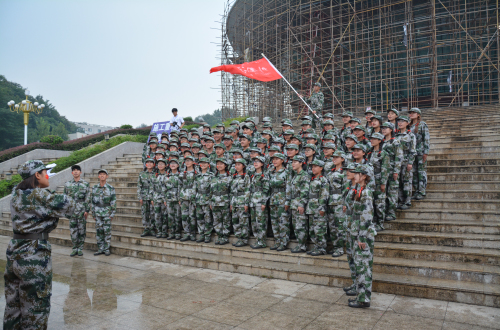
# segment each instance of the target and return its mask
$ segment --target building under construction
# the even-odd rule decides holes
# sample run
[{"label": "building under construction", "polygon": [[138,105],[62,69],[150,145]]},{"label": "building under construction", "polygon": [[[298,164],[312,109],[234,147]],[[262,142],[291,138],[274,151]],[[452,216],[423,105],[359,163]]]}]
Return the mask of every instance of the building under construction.
[{"label": "building under construction", "polygon": [[[500,64],[499,57],[499,0],[362,0],[358,1],[338,0],[237,0],[227,2],[221,24],[221,64],[238,64],[260,59],[264,53],[298,92],[309,95],[313,84],[320,81],[325,98],[324,111],[333,111],[337,116],[344,108],[359,114],[369,107],[383,113],[392,107],[403,110],[413,107],[427,108],[431,107],[466,106],[499,102],[500,88],[498,81]],[[221,72],[221,110],[224,118],[243,116],[272,117],[277,121],[282,117],[296,117],[308,111],[284,80],[263,83],[240,76]]]}]

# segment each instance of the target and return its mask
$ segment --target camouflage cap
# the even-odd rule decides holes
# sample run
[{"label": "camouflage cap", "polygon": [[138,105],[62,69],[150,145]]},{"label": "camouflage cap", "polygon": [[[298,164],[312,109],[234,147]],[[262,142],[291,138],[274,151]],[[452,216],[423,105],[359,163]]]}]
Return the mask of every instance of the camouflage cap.
[{"label": "camouflage cap", "polygon": [[345,155],[341,150],[337,150],[333,153],[332,157],[340,157],[345,159],[346,156]]},{"label": "camouflage cap", "polygon": [[215,141],[213,137],[209,136],[205,136],[204,139],[206,141],[210,141],[214,143],[215,143]]},{"label": "camouflage cap", "polygon": [[261,156],[256,156],[258,157],[253,157],[252,160],[254,161],[258,160],[259,161],[263,164],[265,164],[265,157]]},{"label": "camouflage cap", "polygon": [[326,166],[325,165],[325,162],[321,160],[317,159],[314,160],[309,164],[310,166],[315,165],[322,167]]},{"label": "camouflage cap", "polygon": [[220,123],[219,123],[215,125],[217,126],[215,127],[224,127],[224,124]]},{"label": "camouflage cap", "polygon": [[270,147],[269,150],[270,151],[274,151],[281,152],[281,151],[280,147],[274,145]]},{"label": "camouflage cap", "polygon": [[334,149],[335,151],[336,147],[335,144],[330,142],[328,143],[326,143],[323,147],[323,149]]},{"label": "camouflage cap", "polygon": [[155,163],[155,159],[153,158],[146,158],[144,162],[144,165],[149,162],[152,162],[154,164]]},{"label": "camouflage cap", "polygon": [[374,115],[371,119],[371,120],[375,119],[379,121],[381,125],[383,123],[383,119],[382,116],[378,115]]},{"label": "camouflage cap", "polygon": [[153,139],[153,137],[149,142],[148,144],[150,145],[151,144],[158,144],[158,140],[157,139]]},{"label": "camouflage cap", "polygon": [[280,143],[284,145],[285,144],[285,140],[283,138],[279,138],[280,137],[273,139],[272,143],[273,142],[274,143]]},{"label": "camouflage cap", "polygon": [[149,137],[155,137],[156,139],[157,135],[157,134],[153,132],[152,131],[149,135]]},{"label": "camouflage cap", "polygon": [[312,117],[308,115],[305,115],[300,118],[300,119],[304,121],[312,121]]},{"label": "camouflage cap", "polygon": [[216,128],[212,130],[212,132],[213,134],[218,133],[222,133],[222,131]]},{"label": "camouflage cap", "polygon": [[299,150],[299,149],[298,145],[294,144],[287,144],[286,148],[284,149],[290,149]]},{"label": "camouflage cap", "polygon": [[334,122],[331,120],[327,120],[323,122],[323,125],[330,125],[334,126]]},{"label": "camouflage cap", "polygon": [[282,122],[282,126],[285,125],[293,127],[292,121],[289,119],[284,119]]},{"label": "camouflage cap", "polygon": [[210,125],[207,123],[206,123],[202,125],[204,126],[202,127],[206,128],[210,128]]},{"label": "camouflage cap", "polygon": [[332,113],[327,113],[322,117],[325,118],[331,118],[333,121],[334,117],[334,114]]},{"label": "camouflage cap", "polygon": [[225,133],[231,133],[235,131],[235,127],[233,126],[229,126],[229,127],[225,129]]},{"label": "camouflage cap", "polygon": [[229,140],[234,141],[234,139],[232,135],[224,135],[223,140]]},{"label": "camouflage cap", "polygon": [[179,136],[181,139],[184,138],[188,139],[188,135],[184,133],[182,134],[179,135]]},{"label": "camouflage cap", "polygon": [[397,116],[401,115],[400,114],[398,110],[394,108],[393,108],[388,111],[390,111],[394,112],[396,115]]},{"label": "camouflage cap", "polygon": [[155,152],[155,154],[162,154],[164,157],[165,155],[164,151],[161,151],[157,149]]},{"label": "camouflage cap", "polygon": [[366,131],[365,127],[361,125],[357,125],[354,129],[354,130],[358,129],[361,130],[366,133]]},{"label": "camouflage cap", "polygon": [[266,122],[262,124],[262,127],[265,128],[271,128],[272,130],[272,123],[268,122]]},{"label": "camouflage cap", "polygon": [[295,155],[292,159],[292,161],[297,161],[302,163],[305,162],[305,157],[301,155]]},{"label": "camouflage cap", "polygon": [[272,118],[270,117],[264,117],[262,120],[263,123],[270,122],[272,122]]},{"label": "camouflage cap", "polygon": [[297,139],[301,144],[302,142],[302,137],[298,134],[296,134],[292,136],[291,139]]},{"label": "camouflage cap", "polygon": [[199,159],[199,163],[210,163],[210,159],[207,157],[203,157]]},{"label": "camouflage cap", "polygon": [[216,158],[215,162],[218,163],[216,162],[221,162],[227,165],[228,166],[230,165],[230,161],[226,158]]},{"label": "camouflage cap", "polygon": [[192,137],[187,140],[190,142],[198,142],[198,139]]},{"label": "camouflage cap", "polygon": [[306,137],[305,136],[306,140],[312,139],[319,140],[319,136],[318,135],[314,133],[312,133],[308,134]]},{"label": "camouflage cap", "polygon": [[167,160],[164,158],[160,159],[159,159],[155,162],[158,164],[159,162],[163,162],[166,166],[167,164]]},{"label": "camouflage cap", "polygon": [[365,152],[366,152],[366,146],[362,144],[358,144],[360,143],[356,144],[353,146],[353,150],[355,149],[359,149]]},{"label": "camouflage cap", "polygon": [[250,152],[256,152],[260,154],[262,154],[262,150],[260,148],[254,147],[255,148],[250,148]]},{"label": "camouflage cap", "polygon": [[238,125],[241,123],[237,120],[232,120],[234,121],[231,121],[230,125]]},{"label": "camouflage cap", "polygon": [[312,125],[312,122],[309,120],[303,120],[301,124],[301,126],[310,125]]},{"label": "camouflage cap", "polygon": [[273,133],[271,132],[273,131],[268,130],[265,130],[261,133],[264,134],[271,135],[271,137]]},{"label": "camouflage cap", "polygon": [[256,117],[248,117],[246,120],[246,122],[250,122],[254,124],[254,126],[257,122],[258,121],[254,118]]},{"label": "camouflage cap", "polygon": [[382,128],[391,128],[389,129],[394,130],[394,124],[393,124],[389,122],[386,122],[382,124],[381,127]]},{"label": "camouflage cap", "polygon": [[346,136],[346,140],[349,138],[355,141],[355,143],[358,143],[358,141],[357,137],[353,134],[350,134]]},{"label": "camouflage cap", "polygon": [[374,110],[370,108],[371,109],[367,109],[365,112],[365,114],[370,113],[374,114],[375,115],[378,113]]},{"label": "camouflage cap", "polygon": [[359,118],[355,117],[353,118],[348,122],[354,122],[352,121],[356,122],[361,123],[361,120]]},{"label": "camouflage cap", "polygon": [[345,111],[342,113],[342,117],[351,117],[351,118],[353,117],[353,113],[348,111]]},{"label": "camouflage cap", "polygon": [[179,152],[175,151],[171,151],[169,154],[170,157],[177,157],[181,156],[179,154]]},{"label": "camouflage cap", "polygon": [[410,121],[409,117],[407,116],[401,116],[397,119],[405,121],[409,123]]},{"label": "camouflage cap", "polygon": [[226,150],[226,146],[222,143],[218,143],[214,145],[214,148],[223,148],[221,149]]},{"label": "camouflage cap", "polygon": [[380,133],[376,132],[377,133],[373,133],[370,138],[376,138],[374,139],[384,140],[384,135]]},{"label": "camouflage cap", "polygon": [[366,165],[362,164],[359,164],[355,169],[351,170],[351,172],[356,173],[369,174],[369,170],[367,169]]},{"label": "camouflage cap", "polygon": [[18,170],[18,174],[21,175],[21,176],[23,180],[28,178],[36,173],[45,169],[46,169],[46,167],[41,160],[32,160],[25,162]]},{"label": "camouflage cap", "polygon": [[272,157],[271,155],[271,158],[278,158],[283,160],[284,161],[286,160],[286,156],[280,152],[277,152],[279,153],[275,153]]},{"label": "camouflage cap", "polygon": [[186,152],[188,152],[192,155],[193,155],[193,151],[191,149],[187,149],[182,152],[183,156]]},{"label": "camouflage cap", "polygon": [[190,155],[184,157],[184,161],[190,160],[194,161],[194,157]]},{"label": "camouflage cap", "polygon": [[201,150],[202,147],[203,146],[199,143],[193,143],[192,148],[200,148]]},{"label": "camouflage cap", "polygon": [[203,149],[201,149],[198,153],[198,155],[202,154],[206,156],[208,156],[208,153]]},{"label": "camouflage cap", "polygon": [[415,107],[413,108],[412,108],[407,112],[411,113],[414,112],[420,114],[421,116],[421,110],[419,108]]},{"label": "camouflage cap", "polygon": [[317,82],[313,84],[315,85],[313,86],[317,86],[321,87],[321,84],[318,82]]},{"label": "camouflage cap", "polygon": [[173,159],[169,159],[168,161],[169,165],[170,163],[174,162],[179,165],[179,160],[174,158]]},{"label": "camouflage cap", "polygon": [[357,168],[358,164],[356,163],[350,162],[352,163],[346,164],[348,165],[342,168],[344,170],[351,171],[351,172]]},{"label": "camouflage cap", "polygon": [[234,161],[236,163],[240,163],[244,165],[245,166],[247,166],[247,162],[244,158],[240,158]]},{"label": "camouflage cap", "polygon": [[108,175],[108,171],[105,169],[99,169],[98,174],[102,173],[101,172],[106,174],[107,175]]},{"label": "camouflage cap", "polygon": [[243,128],[247,128],[251,130],[254,130],[255,126],[252,122],[246,122],[242,125],[241,126],[242,130]]},{"label": "camouflage cap", "polygon": [[315,130],[312,128],[308,128],[308,130],[307,128],[305,132],[308,133],[315,133]]},{"label": "camouflage cap", "polygon": [[267,145],[268,142],[267,139],[266,139],[262,137],[258,139],[257,139],[256,143],[259,144],[257,143],[262,143]]},{"label": "camouflage cap", "polygon": [[157,145],[157,149],[158,148],[166,149],[167,145],[163,144],[165,143],[161,143]]},{"label": "camouflage cap", "polygon": [[316,152],[317,152],[317,148],[316,145],[312,144],[306,144],[304,148],[307,149],[305,148],[309,148]]},{"label": "camouflage cap", "polygon": [[330,133],[327,133],[323,138],[323,140],[331,140],[335,141],[336,140],[336,136]]},{"label": "camouflage cap", "polygon": [[178,148],[179,147],[178,145],[178,141],[176,140],[171,140],[171,142],[169,146],[169,148],[173,146],[174,147]]},{"label": "camouflage cap", "polygon": [[182,147],[192,148],[190,147],[192,146],[188,143],[183,143],[179,146]]},{"label": "camouflage cap", "polygon": [[167,131],[165,131],[161,133],[161,137],[163,138],[164,137],[169,137],[169,135]]},{"label": "camouflage cap", "polygon": [[286,130],[282,133],[285,135],[294,135],[295,133],[293,129],[289,129],[287,130]]},{"label": "camouflage cap", "polygon": [[189,131],[185,128],[183,128],[178,131],[187,133]]},{"label": "camouflage cap", "polygon": [[248,141],[252,141],[252,139],[249,135],[245,134],[241,134],[239,135],[240,139],[243,138],[247,139]]}]

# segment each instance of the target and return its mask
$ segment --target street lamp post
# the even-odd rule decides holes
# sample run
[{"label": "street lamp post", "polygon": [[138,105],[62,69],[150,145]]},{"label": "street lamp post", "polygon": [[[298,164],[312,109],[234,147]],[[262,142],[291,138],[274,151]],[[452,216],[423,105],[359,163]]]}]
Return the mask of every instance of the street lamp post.
[{"label": "street lamp post", "polygon": [[27,99],[30,94],[29,90],[25,90],[26,99],[17,104],[12,100],[7,103],[7,104],[12,112],[18,112],[22,111],[24,115],[24,145],[28,144],[27,143],[28,137],[28,130],[29,114],[32,112],[39,114],[42,112],[45,106],[44,104],[40,104],[37,102],[33,103]]}]

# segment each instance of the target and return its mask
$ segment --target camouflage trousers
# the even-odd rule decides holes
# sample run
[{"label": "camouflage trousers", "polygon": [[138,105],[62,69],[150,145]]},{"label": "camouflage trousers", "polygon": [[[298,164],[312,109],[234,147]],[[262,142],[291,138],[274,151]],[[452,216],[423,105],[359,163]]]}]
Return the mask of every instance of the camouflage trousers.
[{"label": "camouflage trousers", "polygon": [[236,237],[244,243],[248,244],[249,232],[249,213],[245,211],[244,207],[233,207],[232,212],[232,224],[234,233]]},{"label": "camouflage trousers", "polygon": [[270,205],[270,215],[273,234],[275,239],[275,243],[279,246],[282,245],[286,247],[289,241],[290,234],[289,221],[289,214],[285,210],[283,205]]},{"label": "camouflage trousers", "polygon": [[344,250],[345,239],[345,213],[343,212],[342,205],[329,205],[328,212],[328,228],[330,232],[330,237],[333,247],[333,254],[339,253],[343,254]]},{"label": "camouflage trousers", "polygon": [[7,259],[4,276],[5,286],[5,295],[6,303],[3,324],[3,329],[47,329],[48,320],[51,306],[50,302],[52,285],[52,270],[51,253],[50,249],[39,248],[43,245],[39,244],[38,250],[34,253],[29,252],[14,255],[7,249]]},{"label": "camouflage trousers", "polygon": [[398,175],[398,180],[394,180],[394,179],[391,173],[386,188],[386,217],[391,216],[395,218],[396,216],[396,210],[398,202],[399,182],[399,177]]},{"label": "camouflage trousers", "polygon": [[201,238],[210,238],[213,230],[213,223],[209,204],[203,205],[196,204],[196,218],[197,222],[198,232]]},{"label": "camouflage trousers", "polygon": [[426,194],[427,178],[427,161],[423,161],[423,155],[416,155],[412,170],[413,174],[412,183],[414,188],[415,194],[419,194],[423,196],[427,195]]},{"label": "camouflage trousers", "polygon": [[151,205],[151,201],[145,200],[143,200],[141,207],[142,223],[144,230],[152,230],[153,224],[153,206]]},{"label": "camouflage trousers", "polygon": [[86,236],[86,219],[82,216],[80,217],[71,217],[69,220],[69,224],[71,240],[73,245],[73,250],[83,250],[84,243]]},{"label": "camouflage trousers", "polygon": [[326,253],[327,242],[326,241],[327,223],[326,216],[321,216],[318,214],[310,215],[309,216],[309,234],[311,241],[314,245],[314,249],[318,250],[318,251]]},{"label": "camouflage trousers", "polygon": [[[373,222],[383,227],[384,219],[385,221],[386,197],[386,193],[381,191],[380,186],[377,181],[377,183],[376,188],[373,195],[374,213]],[[387,189],[387,184],[386,186],[386,191]]]},{"label": "camouflage trousers", "polygon": [[298,245],[302,251],[306,251],[307,249],[308,226],[308,221],[306,213],[300,214],[297,209],[291,211],[292,225],[296,237],[298,241]]},{"label": "camouflage trousers", "polygon": [[411,205],[412,187],[412,176],[413,172],[407,170],[407,163],[403,162],[400,175],[399,176],[400,180],[399,185],[399,204],[404,205],[402,204]]},{"label": "camouflage trousers", "polygon": [[168,224],[167,221],[167,206],[163,203],[165,202],[155,202],[154,204],[155,226],[156,226],[157,234],[166,235],[167,231]]},{"label": "camouflage trousers", "polygon": [[227,240],[229,236],[231,224],[231,221],[229,205],[225,206],[213,206],[212,210],[213,218],[214,229],[218,237],[218,239],[222,239]]},{"label": "camouflage trousers", "polygon": [[108,217],[95,216],[96,225],[95,223],[96,229],[96,237],[98,249],[100,251],[109,251],[111,238],[111,219]]},{"label": "camouflage trousers", "polygon": [[168,233],[171,235],[175,235],[176,237],[180,237],[181,229],[181,217],[180,206],[178,202],[179,201],[168,201],[167,204],[167,210],[168,214],[167,218],[168,224],[167,223]]},{"label": "camouflage trousers", "polygon": [[[354,243],[354,261],[356,268],[357,301],[362,302],[370,302],[371,298],[372,286],[373,256],[374,250],[374,240],[370,238],[362,238],[358,237]],[[357,242],[358,240],[363,243],[367,243],[367,248],[363,250],[359,246]]]},{"label": "camouflage trousers", "polygon": [[356,237],[353,237],[347,230],[346,235],[346,254],[350,272],[350,275],[353,282],[353,286],[357,285],[356,284],[356,268],[354,260],[354,253],[356,241]]},{"label": "camouflage trousers", "polygon": [[251,220],[252,230],[255,237],[257,241],[257,243],[265,247],[267,246],[266,242],[266,238],[268,226],[267,219],[267,211],[262,211],[261,204],[250,208]]},{"label": "camouflage trousers", "polygon": [[181,200],[181,214],[183,231],[185,236],[195,237],[196,233],[196,225],[195,208],[195,203],[187,200]]}]

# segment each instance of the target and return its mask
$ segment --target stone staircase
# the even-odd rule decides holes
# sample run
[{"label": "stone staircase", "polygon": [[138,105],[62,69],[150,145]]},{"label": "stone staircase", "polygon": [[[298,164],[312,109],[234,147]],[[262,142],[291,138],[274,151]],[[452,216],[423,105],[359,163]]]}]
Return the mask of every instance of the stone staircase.
[{"label": "stone staircase", "polygon": [[[424,118],[431,131],[431,152],[428,159],[428,186],[426,199],[413,202],[412,208],[398,214],[397,220],[386,223],[386,230],[378,234],[375,247],[374,270],[374,291],[379,292],[489,306],[500,308],[500,106],[485,106],[473,108],[449,108],[424,110]],[[142,166],[139,154],[128,154],[109,163],[110,182],[116,189],[118,200],[118,210],[112,225],[112,253],[120,255],[193,266],[331,286],[343,286],[351,282],[346,257],[335,258],[328,256],[313,257],[269,250],[253,250],[248,247],[235,248],[230,245],[219,246],[212,244],[173,241],[139,236],[142,231],[139,203],[136,198],[136,180]],[[49,239],[54,244],[71,246],[68,220],[63,217]],[[97,251],[95,237],[95,221],[89,216],[86,249]],[[4,211],[0,223],[0,235],[12,235],[10,213]],[[92,184],[97,183],[97,169],[84,176]],[[272,244],[273,238],[268,238],[268,245]],[[293,239],[290,246],[295,246]]]},{"label": "stone staircase", "polygon": [[[14,175],[18,174],[18,167],[19,169],[22,165],[22,164],[17,167],[13,167],[7,170],[2,171],[0,174],[0,180],[9,179]],[[41,160],[45,163],[43,164],[49,164],[53,162],[59,158],[42,158],[44,159],[39,159]]]}]

